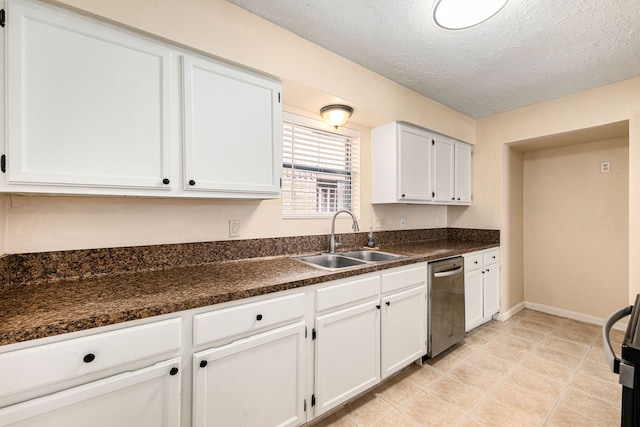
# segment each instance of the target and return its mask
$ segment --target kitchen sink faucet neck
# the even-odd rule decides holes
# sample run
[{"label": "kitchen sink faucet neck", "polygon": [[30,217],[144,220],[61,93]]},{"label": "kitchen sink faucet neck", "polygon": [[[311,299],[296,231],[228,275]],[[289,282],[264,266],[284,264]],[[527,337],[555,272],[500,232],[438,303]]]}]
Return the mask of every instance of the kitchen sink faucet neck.
[{"label": "kitchen sink faucet neck", "polygon": [[352,228],[354,232],[358,232],[359,228],[357,220],[355,216],[351,211],[344,209],[337,211],[334,215],[332,219],[331,230],[330,242],[330,246],[329,253],[335,253],[336,248],[340,244],[336,244],[335,231],[335,226],[336,218],[339,214],[344,212],[348,214],[352,217],[353,221]]}]

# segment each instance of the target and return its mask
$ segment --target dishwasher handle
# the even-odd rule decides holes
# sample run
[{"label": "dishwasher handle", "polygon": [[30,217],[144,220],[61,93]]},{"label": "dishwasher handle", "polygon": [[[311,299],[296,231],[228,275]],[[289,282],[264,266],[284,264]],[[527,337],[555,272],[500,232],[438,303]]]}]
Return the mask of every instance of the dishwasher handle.
[{"label": "dishwasher handle", "polygon": [[448,277],[454,275],[461,273],[463,270],[463,266],[452,270],[448,270],[441,272],[434,273],[433,276],[436,278]]},{"label": "dishwasher handle", "polygon": [[616,357],[610,341],[610,331],[615,323],[625,317],[630,316],[633,306],[630,305],[619,310],[610,315],[603,327],[603,334],[602,347],[606,358],[610,368],[613,373],[619,373],[620,367],[620,360]]}]

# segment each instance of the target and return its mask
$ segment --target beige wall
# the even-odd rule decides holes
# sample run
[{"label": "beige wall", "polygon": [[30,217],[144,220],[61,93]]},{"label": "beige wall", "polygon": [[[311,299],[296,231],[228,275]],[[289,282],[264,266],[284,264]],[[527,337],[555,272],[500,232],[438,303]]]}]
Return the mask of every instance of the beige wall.
[{"label": "beige wall", "polygon": [[[510,165],[516,164],[511,149],[504,151],[504,145],[537,139],[548,148],[545,138],[561,141],[558,135],[628,120],[629,161],[628,194],[628,280],[627,301],[631,302],[640,291],[640,263],[632,262],[640,258],[640,177],[640,95],[640,78],[635,78],[482,119],[477,121],[474,161],[474,204],[472,208],[462,212],[449,211],[448,225],[454,227],[464,227],[468,226],[501,228],[502,243],[513,245],[515,250],[503,250],[501,257],[501,311],[507,311],[523,301],[517,301],[517,295],[525,289],[525,275],[510,270],[524,266],[525,259],[521,250],[517,250],[518,239],[522,239],[522,227],[509,215],[516,214],[523,201],[518,195],[518,176],[508,172]],[[601,318],[600,310],[582,314]],[[542,246],[537,249],[543,251],[546,246]],[[589,132],[578,132],[583,135]]]},{"label": "beige wall", "polygon": [[[524,288],[526,301],[603,318],[626,304],[628,291],[628,187],[628,138],[585,143],[564,147],[532,151],[524,154]],[[599,172],[602,161],[611,161],[611,173]]]}]

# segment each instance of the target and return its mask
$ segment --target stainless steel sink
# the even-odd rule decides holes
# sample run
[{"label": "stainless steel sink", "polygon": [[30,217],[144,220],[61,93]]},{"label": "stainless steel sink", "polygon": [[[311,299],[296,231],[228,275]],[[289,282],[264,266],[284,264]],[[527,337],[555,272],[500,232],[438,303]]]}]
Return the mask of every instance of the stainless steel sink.
[{"label": "stainless steel sink", "polygon": [[333,254],[327,253],[306,256],[292,257],[293,259],[318,268],[330,270],[336,270],[350,267],[367,265],[373,263],[385,261],[402,257],[403,256],[377,251],[373,251],[364,250],[360,251],[352,251]]},{"label": "stainless steel sink", "polygon": [[394,254],[379,251],[365,250],[360,250],[358,251],[352,251],[340,253],[340,255],[350,258],[353,258],[369,262],[379,262],[399,258],[402,256]]},{"label": "stainless steel sink", "polygon": [[329,269],[337,269],[361,265],[365,265],[367,262],[334,254],[319,254],[317,255],[298,257],[293,258],[293,259],[318,267]]}]

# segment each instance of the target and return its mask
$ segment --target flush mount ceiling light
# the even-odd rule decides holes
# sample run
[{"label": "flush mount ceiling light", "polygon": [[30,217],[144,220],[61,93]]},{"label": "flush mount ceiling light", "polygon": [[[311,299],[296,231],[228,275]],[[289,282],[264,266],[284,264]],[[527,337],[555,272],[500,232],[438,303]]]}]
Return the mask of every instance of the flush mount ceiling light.
[{"label": "flush mount ceiling light", "polygon": [[353,108],[346,105],[336,104],[331,104],[333,105],[328,105],[321,108],[320,114],[327,123],[337,129],[340,126],[344,125],[349,119],[353,112]]},{"label": "flush mount ceiling light", "polygon": [[433,10],[433,18],[435,23],[442,28],[454,30],[468,28],[481,23],[489,19],[498,13],[506,4],[508,0],[436,0]]}]

